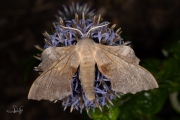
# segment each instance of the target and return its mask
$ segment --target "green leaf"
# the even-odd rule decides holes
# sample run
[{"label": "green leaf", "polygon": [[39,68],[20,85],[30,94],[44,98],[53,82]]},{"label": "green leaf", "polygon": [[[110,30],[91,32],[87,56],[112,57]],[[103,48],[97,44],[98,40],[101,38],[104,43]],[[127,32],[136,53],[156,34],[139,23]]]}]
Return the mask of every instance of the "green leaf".
[{"label": "green leaf", "polygon": [[153,115],[161,110],[164,103],[167,97],[167,91],[165,90],[160,89],[156,89],[154,90],[143,92],[137,93],[136,95],[132,95],[131,98],[120,107],[121,114],[120,115],[120,119],[123,120],[131,120],[133,117],[133,120],[139,120],[143,119],[148,118],[148,117]]},{"label": "green leaf", "polygon": [[117,120],[117,119],[119,115],[119,108],[117,104],[117,100],[113,102],[114,106],[110,106],[109,104],[109,108],[105,107],[102,108],[103,111],[102,112],[97,108],[94,110],[96,111],[90,110],[90,115],[93,119],[94,120]]}]

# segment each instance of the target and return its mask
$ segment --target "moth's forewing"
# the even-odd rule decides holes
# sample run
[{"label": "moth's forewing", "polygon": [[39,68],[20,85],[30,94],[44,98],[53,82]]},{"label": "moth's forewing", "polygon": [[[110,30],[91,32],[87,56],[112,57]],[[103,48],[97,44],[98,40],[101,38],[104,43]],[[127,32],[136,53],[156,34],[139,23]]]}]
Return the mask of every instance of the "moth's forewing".
[{"label": "moth's forewing", "polygon": [[[79,65],[80,61],[80,59],[75,46],[71,46],[71,47],[66,50],[68,51],[64,51],[64,47],[59,47],[53,48],[49,48],[48,52],[46,52],[46,49],[42,55],[42,58],[47,59],[44,61],[51,61],[49,62],[48,63],[48,67],[44,67],[44,72],[36,79],[32,85],[28,95],[28,99],[40,100],[43,99],[52,101],[56,100],[60,100],[69,95],[72,93],[71,82],[72,78],[76,71]],[[49,56],[51,56],[51,52],[50,54],[49,51],[53,51],[53,55],[56,56],[60,55],[59,59],[58,57],[53,61],[52,57]],[[47,63],[43,63],[43,65],[45,66],[46,64]]]},{"label": "moth's forewing", "polygon": [[130,56],[126,50],[126,54],[120,51],[121,52],[114,52],[117,51],[117,47],[111,46],[112,47],[107,47],[103,45],[98,45],[97,43],[96,47],[96,51],[94,57],[95,60],[97,64],[98,68],[103,75],[109,79],[110,79],[111,83],[112,90],[113,90],[116,92],[120,92],[125,94],[128,93],[135,93],[143,90],[147,90],[155,88],[159,87],[155,79],[150,72],[138,65],[138,59],[132,51],[131,49],[130,52]]}]

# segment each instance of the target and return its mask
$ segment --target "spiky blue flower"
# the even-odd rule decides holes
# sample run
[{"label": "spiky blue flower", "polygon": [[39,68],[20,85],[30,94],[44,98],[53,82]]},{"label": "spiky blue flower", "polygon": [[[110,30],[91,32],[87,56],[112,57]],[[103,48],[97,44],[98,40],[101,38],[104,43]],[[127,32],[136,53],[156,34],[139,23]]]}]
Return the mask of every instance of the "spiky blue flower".
[{"label": "spiky blue flower", "polygon": [[[60,16],[58,19],[58,23],[57,21],[54,25],[55,29],[54,33],[50,35],[46,32],[44,34],[46,38],[46,43],[44,47],[44,49],[45,49],[51,46],[55,47],[76,45],[78,39],[79,41],[83,36],[79,34],[78,33],[77,31],[69,29],[63,29],[61,26],[69,27],[78,29],[79,30],[85,35],[86,35],[89,29],[95,26],[99,26],[104,25],[108,23],[107,21],[101,22],[101,16],[96,16],[93,11],[90,11],[89,7],[85,4],[81,6],[78,4],[75,5],[73,3],[70,7],[70,10],[64,6],[64,13],[60,11],[59,12]],[[74,109],[82,111],[84,108],[88,111],[90,108],[94,108],[99,107],[100,111],[101,110],[101,106],[107,106],[108,108],[108,104],[109,102],[112,106],[113,105],[112,100],[116,98],[119,95],[116,92],[111,89],[110,84],[110,80],[103,76],[97,68],[96,69],[94,84],[94,90],[96,98],[94,101],[90,101],[86,98],[78,76],[78,70],[75,74],[72,79],[71,85],[73,90],[72,94],[62,99],[62,104],[64,108],[71,107],[71,111]],[[94,30],[89,34],[89,38],[93,39],[96,43],[108,45],[119,45],[124,44],[123,40],[120,36],[120,29],[116,30],[116,33],[114,30],[115,25],[114,25],[110,27],[106,26]]]}]

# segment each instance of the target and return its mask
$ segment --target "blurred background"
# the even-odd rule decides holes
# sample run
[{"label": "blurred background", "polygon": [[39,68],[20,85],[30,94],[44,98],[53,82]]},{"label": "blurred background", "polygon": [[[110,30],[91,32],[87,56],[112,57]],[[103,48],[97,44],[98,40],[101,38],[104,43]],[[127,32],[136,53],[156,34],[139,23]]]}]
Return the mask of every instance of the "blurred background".
[{"label": "blurred background", "polygon": [[[116,29],[121,27],[123,31],[121,35],[124,41],[131,41],[131,44],[137,56],[142,60],[141,64],[155,75],[160,85],[160,90],[154,92],[150,108],[147,107],[140,109],[141,105],[148,105],[134,102],[142,97],[143,92],[133,96],[132,95],[128,95],[123,98],[124,102],[130,99],[127,103],[119,106],[119,111],[116,119],[127,120],[147,120],[151,119],[164,120],[180,120],[180,105],[178,104],[179,96],[178,97],[180,78],[179,71],[179,56],[173,52],[180,52],[179,46],[173,47],[171,45],[178,45],[180,40],[180,0],[100,0],[65,0],[67,1],[57,0],[4,0],[0,2],[0,54],[1,58],[0,63],[0,89],[1,93],[0,106],[0,119],[5,120],[37,120],[41,119],[46,120],[59,120],[88,119],[87,113],[80,114],[79,111],[74,111],[70,114],[68,109],[64,112],[60,102],[54,104],[53,102],[45,101],[38,101],[28,100],[27,96],[31,85],[38,75],[38,72],[33,71],[33,67],[41,63],[32,56],[40,52],[34,48],[34,45],[44,46],[44,37],[42,34],[44,31],[51,32],[53,27],[53,21],[56,21],[55,15],[58,15],[58,10],[63,10],[62,4],[63,5],[69,6],[72,2],[81,4],[86,3],[93,9],[95,9],[97,14],[102,14],[104,21],[108,21],[117,25]],[[7,113],[6,110],[13,110],[13,104],[18,107],[23,106],[23,111],[21,114],[17,113]],[[163,75],[167,75],[167,72],[161,72],[164,70],[173,70],[168,72],[169,76],[162,77]],[[171,94],[176,93],[175,99],[169,99]],[[177,75],[172,80],[171,78],[173,74]],[[176,100],[177,104],[173,104],[173,100]],[[142,112],[146,109],[146,113]],[[142,98],[143,101],[146,98]],[[176,108],[172,107],[175,105]]]}]

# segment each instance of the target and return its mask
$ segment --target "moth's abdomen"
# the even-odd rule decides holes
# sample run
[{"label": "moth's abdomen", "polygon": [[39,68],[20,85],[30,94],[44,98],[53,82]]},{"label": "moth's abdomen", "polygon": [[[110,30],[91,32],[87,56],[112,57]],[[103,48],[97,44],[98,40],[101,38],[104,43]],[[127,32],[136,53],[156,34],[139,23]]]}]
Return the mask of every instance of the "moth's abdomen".
[{"label": "moth's abdomen", "polygon": [[80,63],[80,67],[79,78],[81,82],[81,84],[83,88],[83,92],[85,93],[85,97],[90,101],[94,100],[95,99],[94,88],[95,71],[95,62],[94,60],[89,58],[90,57],[84,57],[82,61],[84,61]]}]

